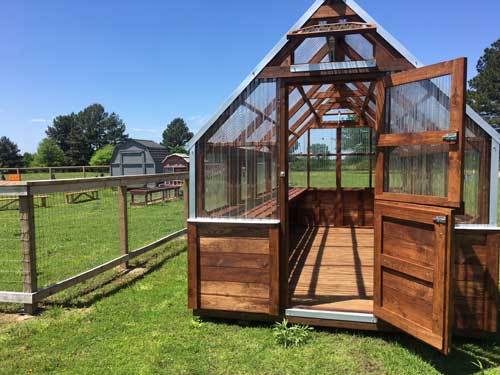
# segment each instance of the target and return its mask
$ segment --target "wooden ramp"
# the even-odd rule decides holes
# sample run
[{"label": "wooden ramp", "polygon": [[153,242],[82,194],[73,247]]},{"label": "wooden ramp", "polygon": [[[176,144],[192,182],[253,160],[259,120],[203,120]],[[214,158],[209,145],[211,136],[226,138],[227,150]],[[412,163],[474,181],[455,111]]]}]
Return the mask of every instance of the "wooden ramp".
[{"label": "wooden ramp", "polygon": [[299,308],[330,311],[349,311],[367,313],[373,312],[373,269],[374,247],[374,232],[372,228],[308,227],[310,228],[297,228],[292,235],[292,246],[289,259],[289,275],[290,305],[295,308]]}]

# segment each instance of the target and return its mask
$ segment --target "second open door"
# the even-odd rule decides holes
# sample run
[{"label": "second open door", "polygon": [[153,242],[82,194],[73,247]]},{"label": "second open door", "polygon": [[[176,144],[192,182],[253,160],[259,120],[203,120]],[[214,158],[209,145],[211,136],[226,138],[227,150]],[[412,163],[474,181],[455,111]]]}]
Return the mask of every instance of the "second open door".
[{"label": "second open door", "polygon": [[375,207],[374,315],[379,318],[438,349],[447,354],[450,349],[453,315],[453,261],[454,257],[453,234],[455,212],[462,206],[465,93],[466,60],[462,58],[426,67],[389,75],[377,84],[377,150]]}]

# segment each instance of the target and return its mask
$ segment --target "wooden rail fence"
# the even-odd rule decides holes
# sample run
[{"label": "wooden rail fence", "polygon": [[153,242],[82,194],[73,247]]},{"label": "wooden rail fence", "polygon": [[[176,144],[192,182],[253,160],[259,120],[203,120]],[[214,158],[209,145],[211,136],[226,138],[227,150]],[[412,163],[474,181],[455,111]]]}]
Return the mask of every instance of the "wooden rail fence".
[{"label": "wooden rail fence", "polygon": [[[26,181],[12,182],[0,181],[0,197],[15,197],[19,198],[20,237],[22,256],[23,292],[0,291],[0,302],[24,304],[25,313],[34,314],[37,308],[37,303],[50,296],[87,280],[116,267],[126,268],[130,260],[186,234],[186,228],[167,235],[145,246],[129,251],[127,187],[134,186],[167,183],[171,181],[184,181],[183,187],[184,201],[184,215],[188,214],[189,190],[188,172],[149,175],[106,177],[64,180]],[[36,196],[52,193],[63,193],[94,190],[104,188],[116,188],[118,199],[118,216],[120,245],[119,256],[95,267],[43,288],[37,288],[37,274],[35,217],[34,213],[35,209],[34,200]]]}]

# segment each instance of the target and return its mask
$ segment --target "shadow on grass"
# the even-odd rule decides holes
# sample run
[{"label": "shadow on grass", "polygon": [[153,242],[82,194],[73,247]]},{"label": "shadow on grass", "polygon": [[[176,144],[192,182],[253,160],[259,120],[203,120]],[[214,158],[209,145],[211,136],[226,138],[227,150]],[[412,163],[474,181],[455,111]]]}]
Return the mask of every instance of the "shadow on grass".
[{"label": "shadow on grass", "polygon": [[[109,297],[117,293],[123,289],[133,285],[147,275],[157,270],[167,262],[185,252],[187,249],[186,241],[178,240],[158,248],[133,260],[125,272],[114,269],[103,273],[90,280],[61,292],[39,303],[38,315],[42,313],[46,310],[55,306],[65,308],[87,308],[104,298]],[[24,315],[22,305],[0,305],[0,313],[7,314]]]},{"label": "shadow on grass", "polygon": [[89,282],[85,288],[76,289],[73,293],[59,296],[61,297],[45,301],[41,307],[58,306],[65,308],[87,308],[104,298],[110,297],[123,289],[131,286],[149,274],[156,271],[167,262],[183,253],[187,250],[186,244],[179,241],[158,249],[133,261],[126,270],[121,272],[113,271],[97,282]]}]

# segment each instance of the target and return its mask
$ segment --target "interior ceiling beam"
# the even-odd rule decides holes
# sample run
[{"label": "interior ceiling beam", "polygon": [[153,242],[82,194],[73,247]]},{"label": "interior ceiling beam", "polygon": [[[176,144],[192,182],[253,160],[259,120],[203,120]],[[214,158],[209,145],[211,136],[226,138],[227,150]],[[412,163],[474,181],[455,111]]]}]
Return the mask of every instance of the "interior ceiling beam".
[{"label": "interior ceiling beam", "polygon": [[[296,128],[293,135],[295,136],[290,140],[289,138],[288,147],[288,148],[292,147],[300,138],[309,129],[315,124],[317,124],[317,122],[315,119],[311,119],[304,125],[295,133]],[[325,108],[321,110],[318,110],[318,114],[319,114],[321,118],[330,108],[326,105]]]},{"label": "interior ceiling beam", "polygon": [[[289,129],[294,132],[304,123],[311,114],[312,113],[310,109],[304,112],[304,113]],[[323,102],[319,101],[313,104],[313,108],[316,110],[322,103]],[[318,117],[314,117],[312,120],[314,121],[318,121],[318,118],[321,119],[322,114],[318,111]],[[332,92],[336,89],[332,86],[326,91],[332,91]],[[291,116],[289,116],[290,120]]]},{"label": "interior ceiling beam", "polygon": [[[316,93],[310,96],[311,99],[328,99],[326,98],[333,99],[344,99],[348,96],[344,94],[343,95],[342,90],[338,90],[332,94],[323,92]],[[349,96],[356,96],[358,97],[365,96],[361,91],[357,91],[351,90]]]},{"label": "interior ceiling beam", "polygon": [[267,114],[262,111],[258,108],[244,100],[243,105],[259,116],[263,117],[264,119],[274,124],[277,122]]},{"label": "interior ceiling beam", "polygon": [[302,97],[304,101],[308,106],[311,112],[316,118],[318,121],[322,121],[321,120],[319,116],[309,98],[306,94],[305,91],[302,86],[297,86],[297,88]]},{"label": "interior ceiling beam", "polygon": [[369,86],[368,91],[366,95],[363,103],[361,109],[361,115],[363,116],[365,113],[368,107],[370,100],[370,99],[374,94],[376,83],[375,81],[372,81]]}]

